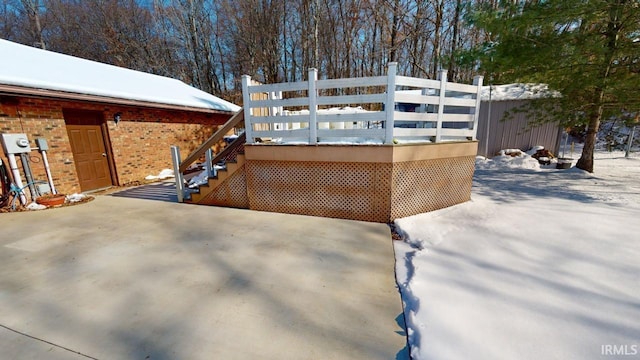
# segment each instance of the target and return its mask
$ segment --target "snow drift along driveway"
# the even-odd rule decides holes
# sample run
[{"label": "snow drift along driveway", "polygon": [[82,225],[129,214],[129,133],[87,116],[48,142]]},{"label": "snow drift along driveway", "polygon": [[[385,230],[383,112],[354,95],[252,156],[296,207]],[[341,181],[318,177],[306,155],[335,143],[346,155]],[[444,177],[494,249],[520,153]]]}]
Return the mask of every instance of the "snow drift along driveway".
[{"label": "snow drift along driveway", "polygon": [[412,355],[415,359],[591,359],[622,357],[640,357],[640,244],[640,158],[624,159],[622,153],[600,153],[596,162],[596,173],[592,175],[576,169],[567,170],[541,169],[522,159],[499,159],[495,161],[478,160],[471,202],[439,211],[397,220],[397,225],[405,234],[406,242],[395,242],[398,277],[406,307]]}]

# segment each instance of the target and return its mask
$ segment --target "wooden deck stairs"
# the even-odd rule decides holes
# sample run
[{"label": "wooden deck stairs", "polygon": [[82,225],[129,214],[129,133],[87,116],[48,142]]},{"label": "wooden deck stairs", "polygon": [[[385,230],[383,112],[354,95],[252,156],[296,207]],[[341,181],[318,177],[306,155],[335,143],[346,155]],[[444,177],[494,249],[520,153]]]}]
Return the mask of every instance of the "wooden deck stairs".
[{"label": "wooden deck stairs", "polygon": [[[185,200],[185,202],[196,204],[215,205],[226,205],[230,197],[233,197],[231,193],[236,192],[246,191],[246,182],[243,178],[245,160],[244,153],[240,150],[227,159],[220,162],[216,162],[216,164],[224,164],[215,169],[215,175],[208,178],[207,184],[202,184],[190,191],[190,199]],[[233,147],[241,148],[244,143],[244,138],[241,139],[236,141],[243,141],[237,145],[230,144],[226,149]],[[245,207],[243,206],[234,206],[237,207]]]},{"label": "wooden deck stairs", "polygon": [[[206,182],[195,187],[186,189],[185,193],[184,202],[194,204],[223,206],[243,208],[248,208],[248,203],[246,187],[244,147],[246,136],[242,133],[219,152],[207,160],[211,162],[211,173]],[[242,109],[181,163],[179,168],[181,173],[185,172],[189,166],[202,157],[214,144],[218,143],[234,128],[241,124],[244,118]],[[206,161],[204,169],[207,171]]]}]

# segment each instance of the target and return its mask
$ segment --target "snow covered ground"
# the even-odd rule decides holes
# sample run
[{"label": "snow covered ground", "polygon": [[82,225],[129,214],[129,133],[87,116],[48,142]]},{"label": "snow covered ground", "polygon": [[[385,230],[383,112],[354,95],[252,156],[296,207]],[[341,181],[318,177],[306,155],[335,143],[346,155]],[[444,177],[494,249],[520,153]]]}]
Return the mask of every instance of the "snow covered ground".
[{"label": "snow covered ground", "polygon": [[395,242],[397,279],[402,293],[413,359],[569,359],[640,358],[640,182],[640,154],[625,159],[622,152],[596,154],[595,173],[589,174],[577,169],[557,170],[553,167],[541,167],[523,158],[478,159],[472,194],[472,201],[442,210],[397,220],[396,224],[405,240]]}]

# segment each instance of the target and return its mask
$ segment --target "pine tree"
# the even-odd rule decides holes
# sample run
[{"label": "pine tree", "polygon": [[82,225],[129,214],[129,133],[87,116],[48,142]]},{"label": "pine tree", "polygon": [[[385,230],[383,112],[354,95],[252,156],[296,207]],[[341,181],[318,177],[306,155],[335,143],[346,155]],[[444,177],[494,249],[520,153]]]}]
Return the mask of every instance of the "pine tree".
[{"label": "pine tree", "polygon": [[546,114],[545,121],[558,121],[561,125],[586,126],[586,135],[583,151],[576,167],[593,173],[593,155],[597,134],[601,121],[611,116],[640,111],[640,0],[506,0],[492,5],[480,5],[472,18],[472,23],[488,33],[489,39],[477,53],[481,68],[497,83],[516,82],[531,82],[548,84],[550,89],[559,92],[559,96],[544,100],[544,106],[536,108]]}]

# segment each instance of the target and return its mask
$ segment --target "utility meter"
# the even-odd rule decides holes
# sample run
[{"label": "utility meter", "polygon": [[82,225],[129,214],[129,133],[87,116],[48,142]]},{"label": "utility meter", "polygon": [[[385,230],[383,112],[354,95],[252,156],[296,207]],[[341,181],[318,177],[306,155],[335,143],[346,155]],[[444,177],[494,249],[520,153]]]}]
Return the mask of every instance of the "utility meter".
[{"label": "utility meter", "polygon": [[2,134],[2,139],[1,137],[3,148],[6,154],[12,154],[27,153],[31,151],[30,144],[26,134]]},{"label": "utility meter", "polygon": [[36,138],[35,141],[37,146],[40,151],[48,151],[49,149],[48,144],[45,138]]}]

